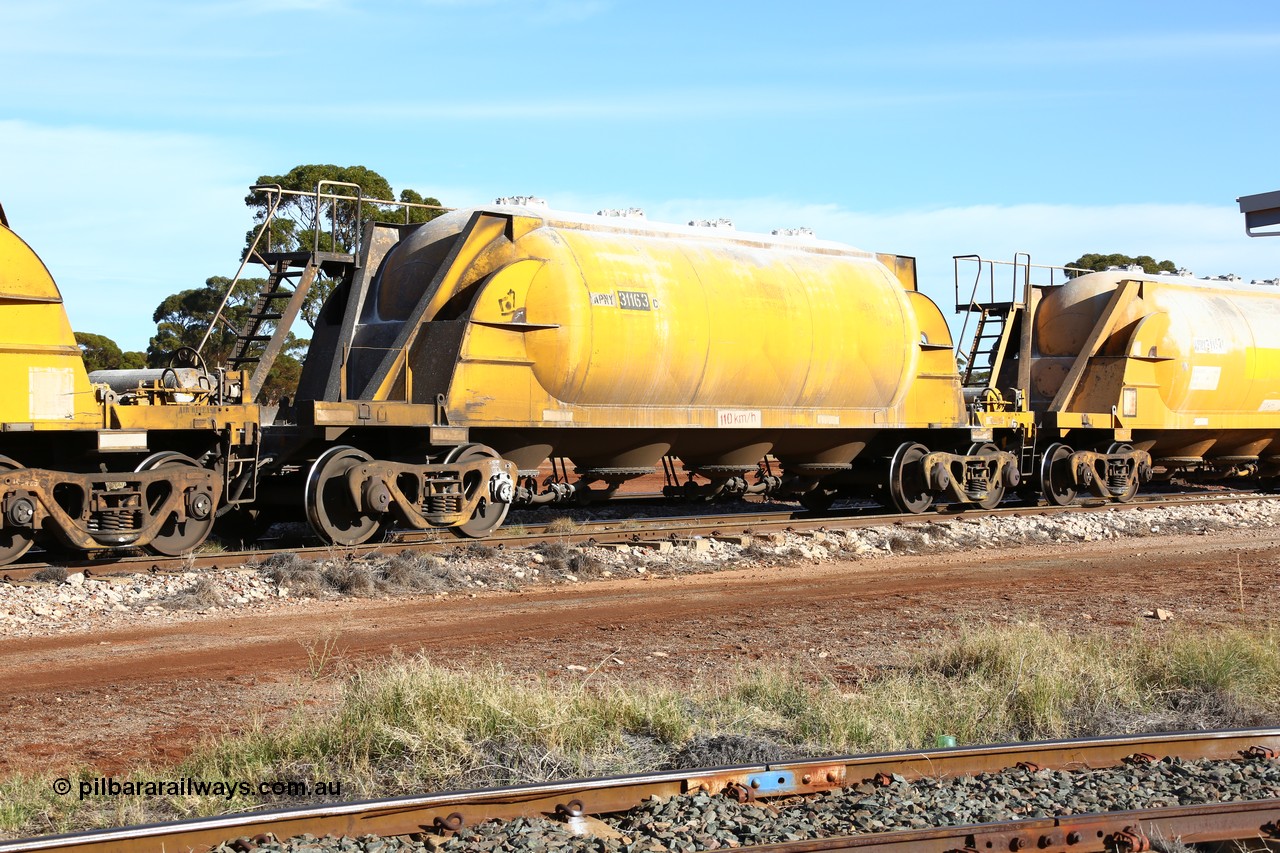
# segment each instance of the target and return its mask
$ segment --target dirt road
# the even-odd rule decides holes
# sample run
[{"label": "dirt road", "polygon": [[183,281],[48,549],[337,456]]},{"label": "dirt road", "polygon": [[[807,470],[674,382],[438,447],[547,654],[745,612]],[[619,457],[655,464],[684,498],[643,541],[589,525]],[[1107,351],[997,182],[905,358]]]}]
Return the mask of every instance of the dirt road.
[{"label": "dirt road", "polygon": [[[1273,623],[1280,577],[1280,531],[1267,529],[1073,544],[1066,549],[1026,548],[738,569],[716,574],[568,583],[531,592],[368,600],[317,601],[276,611],[98,632],[0,641],[0,713],[6,721],[0,764],[2,773],[85,765],[101,773],[117,772],[140,761],[178,758],[211,734],[244,728],[254,714],[268,719],[292,712],[301,701],[317,707],[334,700],[336,680],[322,677],[345,665],[359,666],[396,654],[424,654],[436,663],[464,669],[499,661],[509,672],[585,678],[569,664],[637,679],[674,678],[739,660],[811,655],[836,680],[896,661],[934,635],[965,625],[1030,622],[1082,632],[1173,631],[1192,626]],[[1141,616],[1157,606],[1174,613],[1167,623]]]}]

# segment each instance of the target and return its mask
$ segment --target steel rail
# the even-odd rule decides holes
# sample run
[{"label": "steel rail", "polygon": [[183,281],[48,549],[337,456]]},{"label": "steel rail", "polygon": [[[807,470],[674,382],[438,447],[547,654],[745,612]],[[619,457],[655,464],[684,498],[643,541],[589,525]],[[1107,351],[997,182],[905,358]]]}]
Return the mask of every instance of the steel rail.
[{"label": "steel rail", "polygon": [[773,533],[855,529],[891,525],[903,526],[974,521],[985,518],[1035,516],[1264,501],[1275,499],[1276,495],[1240,492],[1140,496],[1124,505],[1101,501],[1067,506],[1039,505],[1009,505],[990,510],[939,511],[925,514],[884,513],[880,507],[863,507],[819,513],[787,507],[757,512],[648,517],[597,521],[575,521],[569,529],[549,530],[550,525],[514,525],[483,540],[460,539],[444,531],[398,531],[385,541],[344,548],[331,545],[292,546],[257,550],[226,551],[169,558],[143,554],[118,555],[106,553],[97,558],[41,562],[20,562],[0,567],[0,581],[18,583],[54,566],[96,577],[115,574],[168,573],[238,567],[262,562],[279,552],[320,560],[342,555],[353,558],[368,557],[408,550],[435,554],[473,545],[504,549],[527,548],[550,543],[577,545],[653,545],[665,541],[724,538],[748,544],[746,538]]},{"label": "steel rail", "polygon": [[[1114,766],[1135,755],[1221,760],[1257,754],[1274,760],[1280,752],[1280,728],[1009,744],[831,758],[689,771],[658,773],[328,805],[0,842],[0,853],[162,853],[203,851],[232,839],[270,834],[282,839],[306,833],[316,836],[403,836],[442,835],[487,821],[575,814],[594,816],[626,811],[652,796],[666,797],[699,792],[740,796],[753,791],[761,800],[802,796],[899,775],[907,779],[966,776],[1029,764],[1042,768],[1066,770]],[[994,850],[1116,851],[1149,849],[1149,839],[1158,834],[1190,843],[1280,838],[1280,798],[1019,820],[977,825],[871,833],[758,846],[760,853],[850,850],[955,852]]]}]

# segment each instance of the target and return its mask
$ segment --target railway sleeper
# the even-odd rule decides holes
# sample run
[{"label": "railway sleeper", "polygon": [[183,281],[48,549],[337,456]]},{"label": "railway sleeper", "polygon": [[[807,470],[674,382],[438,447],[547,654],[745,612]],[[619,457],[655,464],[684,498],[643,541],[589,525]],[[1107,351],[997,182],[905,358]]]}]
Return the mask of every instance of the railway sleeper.
[{"label": "railway sleeper", "polygon": [[146,546],[158,553],[175,556],[189,551],[204,541],[211,529],[222,486],[220,474],[177,454],[156,454],[164,459],[135,472],[79,473],[42,469],[8,468],[0,474],[0,547],[0,565],[18,557],[37,539],[48,534],[67,548],[83,551]]}]

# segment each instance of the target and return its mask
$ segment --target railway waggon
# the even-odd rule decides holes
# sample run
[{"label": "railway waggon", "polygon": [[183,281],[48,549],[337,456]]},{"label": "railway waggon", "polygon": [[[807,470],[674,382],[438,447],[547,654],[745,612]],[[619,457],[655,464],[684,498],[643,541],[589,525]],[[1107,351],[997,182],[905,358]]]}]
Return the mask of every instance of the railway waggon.
[{"label": "railway waggon", "polygon": [[[904,512],[921,513],[936,505],[993,507],[1012,492],[1065,505],[1084,495],[1123,503],[1154,477],[1273,479],[1280,469],[1280,302],[1276,287],[1122,271],[1086,274],[1058,284],[1026,258],[1005,266],[973,257],[974,287],[961,299],[958,258],[956,307],[975,321],[959,355],[941,310],[918,289],[913,258],[865,252],[802,234],[753,235],[719,227],[661,225],[633,216],[568,214],[522,199],[451,212],[418,226],[367,222],[354,253],[260,252],[271,271],[225,368],[211,373],[189,352],[164,374],[84,376],[51,280],[43,271],[44,302],[23,302],[6,255],[3,285],[5,383],[3,528],[11,560],[41,531],[76,549],[139,544],[159,550],[194,547],[208,532],[200,490],[236,538],[271,520],[301,515],[325,541],[348,546],[369,540],[387,527],[442,528],[480,538],[501,524],[511,506],[606,500],[630,479],[684,466],[669,495],[696,500],[753,494],[792,499],[818,509],[843,496],[872,496]],[[14,511],[39,476],[72,478],[86,496],[141,492],[144,519],[164,515],[165,536],[114,541],[70,534],[54,508]],[[296,397],[260,411],[252,402],[315,278],[322,270],[338,281],[318,315]],[[14,382],[45,367],[51,346],[73,376],[75,406],[54,419]],[[37,303],[61,319],[33,323],[9,318]],[[145,497],[149,483],[168,482],[169,503]],[[87,497],[76,530],[88,527],[96,504]],[[145,434],[145,449],[118,436]]]}]

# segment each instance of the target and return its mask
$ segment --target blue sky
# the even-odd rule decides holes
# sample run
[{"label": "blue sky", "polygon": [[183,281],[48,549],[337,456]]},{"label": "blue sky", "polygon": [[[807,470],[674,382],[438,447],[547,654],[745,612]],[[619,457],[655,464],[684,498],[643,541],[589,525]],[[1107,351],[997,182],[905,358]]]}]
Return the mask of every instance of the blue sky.
[{"label": "blue sky", "polygon": [[742,231],[807,225],[821,237],[918,257],[923,288],[944,305],[951,297],[951,255],[974,252],[1004,259],[1028,250],[1037,262],[1061,264],[1087,251],[1153,254],[1208,275],[1233,272],[1248,279],[1280,276],[1280,240],[1248,239],[1234,198],[1280,188],[1280,111],[1272,78],[1280,56],[1280,6],[1257,2],[1045,3],[680,2],[605,0],[204,0],[110,4],[74,0],[0,1],[6,36],[0,66],[7,84],[0,108],[0,198],[14,229],[39,252],[61,285],[75,329],[108,334],[127,348],[145,348],[154,307],[167,294],[234,272],[249,215],[241,200],[255,178],[314,161],[364,165],[452,206],[483,204],[500,195],[536,194],[569,211],[638,206],[656,220],[731,217]]}]

